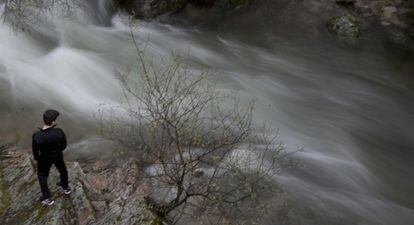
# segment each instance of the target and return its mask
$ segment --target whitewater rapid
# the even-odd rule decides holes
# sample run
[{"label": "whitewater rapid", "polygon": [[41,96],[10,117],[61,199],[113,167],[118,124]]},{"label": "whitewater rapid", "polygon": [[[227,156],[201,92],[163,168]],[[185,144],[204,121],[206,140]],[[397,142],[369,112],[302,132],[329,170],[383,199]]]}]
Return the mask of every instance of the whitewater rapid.
[{"label": "whitewater rapid", "polygon": [[[255,40],[232,35],[228,32],[209,31],[192,27],[182,27],[154,22],[141,22],[133,32],[139,41],[145,41],[146,57],[156,60],[158,56],[168,57],[174,51],[188,53],[188,60],[195,69],[206,67],[215,72],[211,79],[216,81],[220,89],[233,92],[246,101],[252,99],[256,101],[255,121],[259,123],[266,121],[279,128],[279,134],[289,151],[304,148],[294,156],[303,166],[286,171],[278,178],[300,209],[296,215],[288,215],[297,221],[290,224],[348,224],[381,225],[411,225],[414,221],[414,104],[414,91],[399,75],[403,74],[393,56],[374,51],[349,49],[329,43],[317,46],[275,35],[271,37],[258,35]],[[29,32],[14,33],[7,24],[0,24],[0,133],[2,140],[17,141],[29,146],[30,135],[39,123],[41,113],[47,108],[55,108],[62,112],[60,126],[65,128],[72,143],[72,149],[81,148],[87,151],[88,145],[99,148],[95,138],[95,115],[100,105],[115,105],[122,100],[122,90],[114,75],[115,70],[125,67],[134,68],[136,53],[131,40],[129,27],[122,16],[108,17],[108,13],[93,17],[81,16],[72,19],[46,18],[44,23],[35,27]],[[276,219],[268,224],[278,224]]]}]

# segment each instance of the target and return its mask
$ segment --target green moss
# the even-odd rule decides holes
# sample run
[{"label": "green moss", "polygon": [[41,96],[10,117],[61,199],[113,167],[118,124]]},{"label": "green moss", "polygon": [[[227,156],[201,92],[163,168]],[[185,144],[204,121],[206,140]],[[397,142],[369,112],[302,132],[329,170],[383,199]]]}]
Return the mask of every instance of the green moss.
[{"label": "green moss", "polygon": [[38,210],[38,212],[37,217],[40,218],[44,217],[49,211],[49,207],[44,207],[39,204],[41,203],[36,203],[35,206]]},{"label": "green moss", "polygon": [[154,218],[151,222],[151,225],[162,225],[164,221],[164,220],[158,217]]},{"label": "green moss", "polygon": [[[29,220],[30,216],[34,213],[39,212],[39,210],[49,210],[49,208],[47,207],[42,207],[40,203],[35,204],[29,208],[25,208],[25,209],[18,212],[17,214],[10,217],[6,224],[24,224]],[[33,221],[32,221],[32,222],[36,223]]]},{"label": "green moss", "polygon": [[3,164],[2,155],[5,153],[6,147],[2,145],[0,145],[0,184],[1,200],[0,211],[0,215],[2,215],[7,208],[9,204],[10,200],[10,194],[9,194],[7,186],[3,178]]}]

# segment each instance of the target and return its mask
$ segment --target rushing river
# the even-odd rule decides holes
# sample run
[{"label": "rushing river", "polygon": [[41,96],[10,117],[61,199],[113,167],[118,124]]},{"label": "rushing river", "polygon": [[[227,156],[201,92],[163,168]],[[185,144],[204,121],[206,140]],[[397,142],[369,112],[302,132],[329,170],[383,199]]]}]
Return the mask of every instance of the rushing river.
[{"label": "rushing river", "polygon": [[[194,68],[206,67],[214,71],[214,77],[220,89],[236,92],[242,99],[253,99],[257,102],[254,120],[258,122],[267,121],[280,129],[279,134],[289,150],[304,148],[294,156],[302,162],[302,167],[292,169],[282,174],[279,179],[298,206],[297,214],[287,216],[293,218],[291,224],[309,224],[414,225],[414,94],[413,85],[414,61],[398,53],[374,48],[355,48],[339,44],[329,38],[316,41],[308,41],[304,38],[298,38],[284,26],[279,26],[280,36],[275,32],[260,32],[261,27],[255,27],[245,32],[241,29],[223,31],[143,22],[138,25],[134,32],[138,40],[146,41],[146,57],[156,58],[161,55],[167,57],[173,51],[187,52]],[[98,146],[94,137],[94,114],[100,104],[115,104],[122,99],[122,91],[114,75],[114,71],[125,66],[133,66],[136,55],[129,32],[129,28],[120,16],[110,17],[102,12],[98,15],[79,14],[76,19],[64,20],[50,17],[33,27],[30,32],[14,33],[7,24],[0,24],[0,136],[3,141],[18,141],[28,146],[31,132],[40,124],[41,114],[45,108],[55,108],[61,111],[61,126],[66,129],[74,150],[78,146],[91,150]],[[269,224],[278,224],[276,219]],[[300,28],[294,28],[295,32],[300,32]]]}]

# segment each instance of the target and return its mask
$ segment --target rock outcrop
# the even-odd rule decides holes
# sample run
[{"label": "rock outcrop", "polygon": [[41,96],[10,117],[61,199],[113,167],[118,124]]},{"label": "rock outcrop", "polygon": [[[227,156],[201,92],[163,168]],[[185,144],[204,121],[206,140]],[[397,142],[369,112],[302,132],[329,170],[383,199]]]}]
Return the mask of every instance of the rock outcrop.
[{"label": "rock outcrop", "polygon": [[[349,14],[357,15],[357,20],[361,21],[360,26],[355,26],[368,31],[380,26],[387,35],[390,40],[396,43],[404,45],[414,50],[414,1],[392,0],[379,0],[375,1],[367,0],[335,0],[335,3],[342,7]],[[348,29],[353,34],[352,29]],[[329,23],[332,24],[332,19]],[[337,33],[341,36],[343,34]]]},{"label": "rock outcrop", "polygon": [[52,169],[49,179],[49,185],[55,200],[55,205],[48,207],[42,206],[39,201],[40,191],[36,175],[36,162],[32,160],[28,151],[3,150],[0,156],[1,161],[0,168],[0,224],[5,225],[34,224],[53,225],[77,225],[96,224],[103,225],[118,224],[122,225],[139,224],[145,224],[150,221],[151,215],[145,208],[143,204],[143,197],[147,189],[146,185],[139,177],[136,161],[132,160],[117,168],[111,167],[108,163],[101,161],[85,164],[74,162],[67,162],[71,186],[73,191],[70,196],[65,196],[55,184],[59,177],[56,169]]},{"label": "rock outcrop", "polygon": [[[360,37],[381,37],[377,34],[386,34],[384,38],[401,45],[414,49],[414,1],[394,0],[380,0],[376,1],[366,0],[312,0],[294,1],[282,0],[278,1],[266,0],[118,0],[122,7],[139,19],[152,19],[173,12],[179,12],[178,17],[190,24],[213,24],[217,26],[236,26],[233,22],[238,20],[242,24],[248,24],[250,19],[254,24],[258,17],[262,16],[262,22],[284,19],[288,19],[289,14],[295,15],[295,20],[303,19],[304,32],[311,33],[317,33],[327,28],[340,39],[355,42]],[[276,15],[269,18],[267,14]],[[278,7],[273,9],[274,4]],[[253,10],[245,9],[246,8],[253,8]]]},{"label": "rock outcrop", "polygon": [[355,17],[350,14],[344,14],[344,15],[332,18],[329,22],[328,24],[330,31],[337,35],[341,38],[348,41],[352,41],[356,39],[360,36],[360,29],[358,25],[358,21]]},{"label": "rock outcrop", "polygon": [[169,13],[174,12],[179,10],[185,6],[188,0],[124,0],[119,3],[129,12],[137,18],[142,19],[150,19]]}]

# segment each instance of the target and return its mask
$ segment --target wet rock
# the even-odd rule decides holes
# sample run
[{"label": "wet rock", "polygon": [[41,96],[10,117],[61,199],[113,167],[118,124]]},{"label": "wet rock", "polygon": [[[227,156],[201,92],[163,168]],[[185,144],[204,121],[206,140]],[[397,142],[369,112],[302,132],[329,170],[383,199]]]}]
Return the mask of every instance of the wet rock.
[{"label": "wet rock", "polygon": [[381,25],[385,26],[389,26],[392,24],[390,22],[386,21],[381,21]]},{"label": "wet rock", "polygon": [[396,7],[392,6],[387,6],[383,8],[383,15],[385,19],[391,19],[395,14],[397,11]]},{"label": "wet rock", "polygon": [[124,2],[124,7],[132,14],[137,18],[144,19],[149,19],[153,18],[169,13],[174,12],[182,8],[187,4],[187,0],[128,0]]},{"label": "wet rock", "polygon": [[[39,201],[40,191],[35,173],[35,169],[29,156],[29,154],[22,152],[13,152],[12,156],[7,159],[2,158],[0,164],[4,167],[1,174],[0,174],[2,178],[7,177],[7,182],[2,188],[2,192],[7,194],[9,197],[0,213],[0,224],[6,225],[25,224],[78,224],[73,213],[73,207],[68,207],[66,200],[59,194],[55,194],[56,204],[52,207],[43,207]],[[52,170],[49,182],[50,183],[56,182],[56,170]],[[51,185],[50,188],[52,192],[57,192],[57,187]],[[14,173],[13,177],[9,176]]]},{"label": "wet rock", "polygon": [[398,27],[402,28],[406,28],[406,24],[402,21],[399,18],[397,14],[397,8],[393,6],[388,6],[383,8],[383,11],[381,19],[382,20],[381,24],[387,23],[391,25],[392,24]]},{"label": "wet rock", "polygon": [[[68,196],[63,194],[61,188],[54,185],[59,179],[59,173],[53,166],[49,178],[49,186],[56,204],[50,207],[43,207],[39,200],[40,190],[36,175],[36,164],[30,157],[30,151],[10,151],[6,153],[2,151],[0,155],[0,224],[5,225],[57,224],[68,225],[86,225],[103,224],[114,225],[145,224],[148,213],[143,204],[143,197],[148,190],[145,182],[140,182],[137,163],[131,159],[119,168],[110,168],[107,163],[100,161],[83,165],[76,162],[67,162],[67,166],[72,190],[72,194]],[[89,172],[86,174],[84,168]]]},{"label": "wet rock", "polygon": [[331,32],[335,34],[340,38],[347,40],[354,40],[358,38],[361,34],[361,33],[360,29],[358,25],[358,21],[355,17],[348,13],[338,17],[333,17],[328,23],[328,27]]}]

